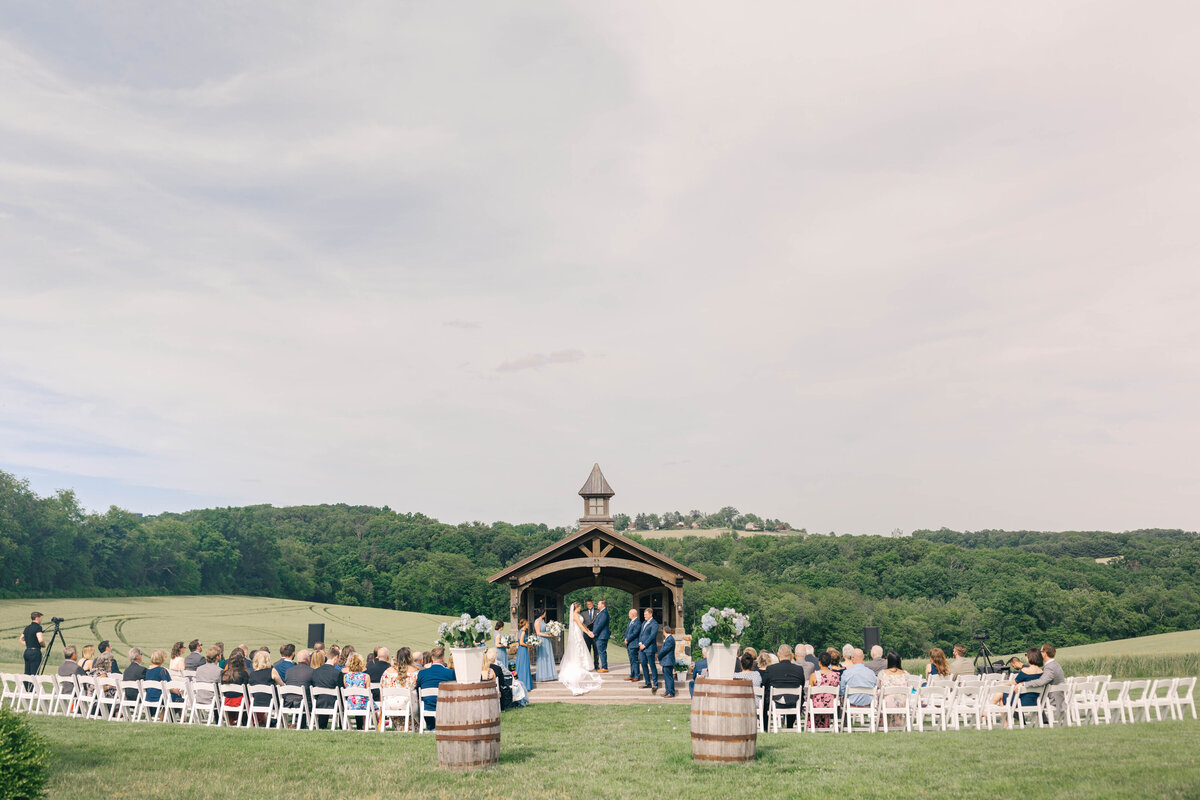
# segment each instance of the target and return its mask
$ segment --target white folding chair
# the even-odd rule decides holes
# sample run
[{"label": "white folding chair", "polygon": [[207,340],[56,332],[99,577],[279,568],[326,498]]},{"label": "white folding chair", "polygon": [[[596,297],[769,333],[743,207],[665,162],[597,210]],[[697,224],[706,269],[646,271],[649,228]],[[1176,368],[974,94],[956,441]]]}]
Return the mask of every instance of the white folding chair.
[{"label": "white folding chair", "polygon": [[[310,715],[307,694],[303,687],[285,685],[278,688],[279,702],[276,709],[276,726],[282,728],[294,727],[300,729],[305,727]],[[290,707],[287,702],[291,698],[296,698],[296,705]]]},{"label": "white folding chair", "polygon": [[762,712],[764,705],[764,690],[761,685],[754,688],[755,706],[758,729],[759,733],[766,733],[766,724]]},{"label": "white folding chair", "polygon": [[[310,712],[313,723],[312,727],[317,729],[320,718],[325,717],[329,718],[329,728],[334,731],[340,726],[342,707],[340,690],[335,688],[331,689],[312,687],[310,691],[311,697],[311,705]],[[319,699],[325,697],[332,697],[333,701],[329,707],[322,707]]]},{"label": "white folding chair", "polygon": [[77,710],[76,698],[77,692],[76,675],[69,676],[56,676],[55,685],[51,703],[51,714],[69,716],[74,714]]},{"label": "white folding chair", "polygon": [[108,720],[118,717],[118,713],[121,694],[118,687],[119,679],[113,675],[93,677],[93,684],[96,698],[92,717]]},{"label": "white folding chair", "polygon": [[940,686],[923,686],[918,690],[914,712],[918,732],[923,732],[925,719],[929,719],[931,726],[939,726],[941,731],[945,731],[947,727],[951,693],[950,688],[944,685]]},{"label": "white folding chair", "polygon": [[1065,682],[1055,685],[1045,685],[1043,691],[1040,703],[1040,709],[1042,713],[1038,720],[1044,720],[1047,726],[1053,728],[1056,722],[1065,726],[1070,726],[1071,716],[1068,703],[1071,685]]},{"label": "white folding chair", "polygon": [[1111,724],[1115,715],[1120,721],[1124,722],[1124,711],[1128,685],[1128,681],[1109,681],[1102,686],[1098,693],[1099,710],[1105,724]]},{"label": "white folding chair", "polygon": [[190,685],[191,699],[191,706],[187,724],[202,724],[212,726],[219,726],[222,706],[219,684],[206,682],[194,682]]},{"label": "white folding chair", "polygon": [[92,717],[97,703],[96,690],[93,677],[83,674],[78,674],[73,676],[75,684],[76,712],[86,719]]},{"label": "white folding chair", "polygon": [[966,725],[973,718],[975,728],[982,729],[984,725],[981,708],[984,698],[984,688],[981,682],[973,682],[966,685],[960,685],[955,689],[951,699],[950,716],[950,723],[952,728],[957,730]]},{"label": "white folding chair", "polygon": [[[805,702],[807,726],[808,731],[818,731],[840,732],[839,705],[839,690],[837,686],[808,686],[805,690],[807,696]],[[816,728],[816,721],[818,717],[826,717],[830,720],[828,728]],[[818,707],[814,701],[818,698],[823,698],[821,703],[828,703],[827,706]]]},{"label": "white folding chair", "polygon": [[21,674],[12,674],[16,686],[9,702],[15,710],[32,712],[38,695],[37,687],[32,676]]},{"label": "white folding chair", "polygon": [[[990,684],[983,687],[983,692],[980,702],[980,710],[987,729],[993,730],[998,720],[1001,727],[1007,726],[1015,713],[1015,708],[1019,701],[1019,695],[1013,687],[996,684]],[[1001,695],[998,702],[993,702],[997,694]]]},{"label": "white folding chair", "polygon": [[903,715],[902,725],[905,732],[911,732],[912,728],[913,704],[913,692],[907,682],[904,686],[882,686],[879,694],[879,706],[880,716],[883,732],[888,733],[893,726],[891,718]]},{"label": "white folding chair", "polygon": [[1149,709],[1153,711],[1155,720],[1159,721],[1163,719],[1163,709],[1167,710],[1168,719],[1172,714],[1173,709],[1171,698],[1177,678],[1154,679],[1147,693],[1146,702]]},{"label": "white folding chair", "polygon": [[190,709],[191,685],[189,681],[180,679],[164,682],[164,692],[163,696],[165,709],[164,720],[177,723],[187,723]]},{"label": "white folding chair", "polygon": [[[137,712],[137,719],[145,718],[148,722],[154,722],[165,717],[166,704],[165,693],[165,681],[143,680],[141,692],[141,704]],[[157,690],[157,697],[153,700],[149,696],[152,690]]]},{"label": "white folding chair", "polygon": [[[865,722],[870,732],[874,733],[876,730],[878,714],[878,695],[875,687],[847,687],[842,702],[843,724],[845,732],[852,733],[854,720],[856,717],[861,722]],[[865,694],[870,698],[870,702],[865,706],[856,706],[851,704],[850,699],[851,694]]]},{"label": "white folding chair", "polygon": [[1193,676],[1186,678],[1178,678],[1169,696],[1172,702],[1172,707],[1177,719],[1182,720],[1184,716],[1184,706],[1189,707],[1193,716],[1193,720],[1197,719],[1197,712],[1194,697],[1194,692],[1198,677]]},{"label": "white folding chair", "polygon": [[[351,719],[363,719],[362,731],[374,729],[375,709],[370,689],[356,687],[342,687],[342,723],[345,730],[353,730]],[[365,698],[362,708],[353,708],[354,701]]]},{"label": "white folding chair", "polygon": [[[769,731],[774,733],[786,730],[785,720],[791,718],[794,731],[799,732],[802,728],[800,717],[800,711],[801,699],[803,691],[802,687],[788,688],[781,687],[777,688],[772,687],[769,709]],[[790,706],[780,705],[780,702],[789,699],[793,702]]]},{"label": "white folding chair", "polygon": [[400,686],[381,686],[380,691],[380,703],[379,726],[382,731],[385,719],[393,720],[393,727],[398,726],[398,720],[403,719],[404,731],[410,730],[411,711],[411,690]]},{"label": "white folding chair", "polygon": [[1071,684],[1067,699],[1068,703],[1069,724],[1080,726],[1086,723],[1099,724],[1100,720],[1100,700],[1098,692],[1100,685],[1098,681],[1084,680],[1076,680]]},{"label": "white folding chair", "polygon": [[[221,699],[218,727],[249,727],[249,722],[247,711],[248,699],[245,685],[234,684],[220,684],[220,691]],[[237,706],[228,705],[223,701],[235,698],[241,698]]]},{"label": "white folding chair", "polygon": [[[276,692],[276,687],[272,685],[257,685],[249,687],[249,706],[248,711],[251,727],[270,727],[278,711],[278,698]],[[259,723],[258,716],[263,714],[263,721]]]},{"label": "white folding chair", "polygon": [[[1027,725],[1026,716],[1032,714],[1038,727],[1042,726],[1042,713],[1041,702],[1044,687],[1024,688],[1024,684],[1017,684],[1012,694],[1014,719],[1019,727],[1023,728]],[[1031,704],[1025,706],[1022,702],[1023,698],[1032,695],[1036,700]]]},{"label": "white folding chair", "polygon": [[427,726],[426,717],[427,712],[431,717],[436,717],[435,713],[426,711],[424,700],[431,698],[435,700],[438,696],[438,688],[435,687],[419,689],[418,695],[419,715],[419,722],[418,733],[426,733],[429,729]]},{"label": "white folding chair", "polygon": [[132,680],[116,679],[118,704],[114,710],[114,718],[130,721],[136,721],[138,717],[138,712],[142,703],[141,680]]},{"label": "white folding chair", "polygon": [[1132,680],[1125,683],[1123,702],[1121,713],[1121,722],[1146,722],[1150,720],[1149,692],[1152,684],[1151,680]]}]

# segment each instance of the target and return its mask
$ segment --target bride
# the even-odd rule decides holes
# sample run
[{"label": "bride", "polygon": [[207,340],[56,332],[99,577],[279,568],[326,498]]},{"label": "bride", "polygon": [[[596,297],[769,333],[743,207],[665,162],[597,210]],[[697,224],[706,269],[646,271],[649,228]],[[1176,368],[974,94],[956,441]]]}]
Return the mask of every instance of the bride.
[{"label": "bride", "polygon": [[570,610],[570,627],[563,657],[559,667],[558,679],[560,684],[568,688],[573,695],[579,695],[600,688],[603,679],[592,670],[592,659],[588,651],[583,637],[592,635],[584,625],[579,610],[579,603],[572,603]]}]

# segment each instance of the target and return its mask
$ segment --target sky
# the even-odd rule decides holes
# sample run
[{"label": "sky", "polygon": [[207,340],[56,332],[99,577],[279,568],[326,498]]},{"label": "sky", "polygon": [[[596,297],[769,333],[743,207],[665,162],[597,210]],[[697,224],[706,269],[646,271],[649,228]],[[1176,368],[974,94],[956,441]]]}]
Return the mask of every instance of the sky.
[{"label": "sky", "polygon": [[1200,224],[1199,8],[1195,3],[1017,2],[543,3],[9,2],[0,4],[0,466],[43,494],[74,488],[85,507],[154,513],[215,505],[353,503],[425,513],[445,521],[570,522],[583,512],[577,491],[597,461],[612,485],[615,512],[740,508],[815,531],[864,534],[924,528],[1091,529],[1200,528]]}]

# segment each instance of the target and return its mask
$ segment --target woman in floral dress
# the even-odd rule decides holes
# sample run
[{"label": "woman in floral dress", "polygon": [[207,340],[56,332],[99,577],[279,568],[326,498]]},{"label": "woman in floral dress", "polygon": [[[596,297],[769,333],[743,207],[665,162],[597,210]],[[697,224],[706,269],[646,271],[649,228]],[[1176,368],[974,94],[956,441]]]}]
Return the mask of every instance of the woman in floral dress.
[{"label": "woman in floral dress", "polygon": [[[347,660],[343,677],[343,685],[347,688],[356,688],[368,690],[372,687],[369,675],[365,671],[365,661],[363,655],[352,651]],[[346,696],[344,700],[348,710],[359,711],[367,709],[370,702],[369,697],[359,696]],[[360,728],[364,725],[360,716],[355,722],[356,726]]]},{"label": "woman in floral dress", "polygon": [[[902,686],[908,689],[908,680],[910,676],[903,670],[901,658],[895,650],[889,650],[886,656],[887,667],[878,674],[878,685],[881,690],[886,687]],[[894,729],[904,730],[906,714],[888,713],[886,722],[889,730]],[[903,708],[908,701],[908,695],[890,695],[885,697],[886,707]]]},{"label": "woman in floral dress", "polygon": [[[839,687],[841,674],[831,669],[831,653],[823,652],[818,655],[819,670],[810,677],[810,686],[816,686]],[[837,694],[832,695],[814,695],[810,698],[814,708],[835,708],[837,700]],[[832,719],[831,715],[819,715],[813,721],[815,729],[828,729]]]},{"label": "woman in floral dress", "polygon": [[381,711],[379,725],[382,731],[385,718],[390,717],[397,719],[409,709],[412,703],[411,690],[415,688],[415,679],[417,671],[414,665],[410,648],[402,647],[397,650],[390,667],[381,675],[380,688],[398,688],[410,690],[397,695],[381,695]]}]

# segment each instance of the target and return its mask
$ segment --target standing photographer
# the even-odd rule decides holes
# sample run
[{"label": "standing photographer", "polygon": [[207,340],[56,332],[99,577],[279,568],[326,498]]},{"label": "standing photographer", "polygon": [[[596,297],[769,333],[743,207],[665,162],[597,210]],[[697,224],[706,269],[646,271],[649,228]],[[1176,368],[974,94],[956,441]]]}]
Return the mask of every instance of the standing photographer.
[{"label": "standing photographer", "polygon": [[40,621],[43,617],[42,612],[32,612],[31,617],[31,622],[23,631],[20,640],[25,647],[24,654],[25,674],[32,675],[37,674],[42,660],[42,648],[44,644],[43,630]]}]

